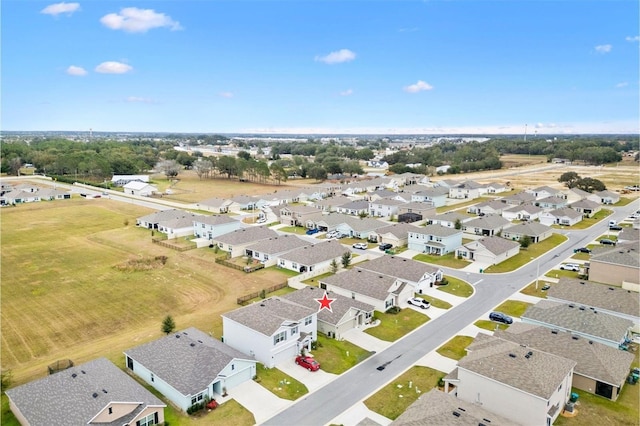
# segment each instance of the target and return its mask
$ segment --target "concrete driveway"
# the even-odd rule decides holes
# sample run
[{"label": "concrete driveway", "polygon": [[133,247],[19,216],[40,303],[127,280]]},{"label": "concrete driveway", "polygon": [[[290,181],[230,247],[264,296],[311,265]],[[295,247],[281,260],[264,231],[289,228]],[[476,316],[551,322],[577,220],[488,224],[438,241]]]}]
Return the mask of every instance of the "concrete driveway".
[{"label": "concrete driveway", "polygon": [[283,399],[278,397],[253,380],[249,380],[231,389],[228,393],[230,396],[254,415],[256,424],[260,424],[273,416],[294,402]]},{"label": "concrete driveway", "polygon": [[338,377],[337,375],[326,372],[321,369],[315,372],[311,372],[304,368],[298,365],[292,360],[276,365],[276,368],[294,378],[304,384],[308,389],[311,392],[323,386]]},{"label": "concrete driveway", "polygon": [[370,335],[366,333],[360,329],[352,329],[343,333],[342,335],[344,339],[360,347],[369,351],[380,352],[392,345],[392,342],[387,342]]}]

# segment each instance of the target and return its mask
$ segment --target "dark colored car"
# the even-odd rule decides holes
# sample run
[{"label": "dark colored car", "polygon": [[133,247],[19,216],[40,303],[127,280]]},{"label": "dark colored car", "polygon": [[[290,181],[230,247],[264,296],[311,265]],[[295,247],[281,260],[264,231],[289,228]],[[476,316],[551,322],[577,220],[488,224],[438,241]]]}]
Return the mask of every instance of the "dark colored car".
[{"label": "dark colored car", "polygon": [[500,322],[506,324],[511,324],[513,323],[513,319],[509,316],[501,312],[491,312],[489,316],[489,319],[493,321]]},{"label": "dark colored car", "polygon": [[319,232],[319,230],[314,228],[315,229],[309,229],[306,231],[306,235],[311,235],[315,234]]},{"label": "dark colored car", "polygon": [[590,249],[585,247],[581,247],[574,250],[574,253],[587,253],[587,254],[591,253],[591,251]]},{"label": "dark colored car", "polygon": [[622,226],[618,225],[611,225],[613,226],[609,226],[609,230],[621,231],[623,229]]},{"label": "dark colored car", "polygon": [[316,371],[320,369],[320,365],[313,357],[307,356],[297,356],[295,360],[295,363],[310,371]]},{"label": "dark colored car", "polygon": [[615,241],[608,239],[602,239],[598,242],[603,245],[616,245],[616,241]]},{"label": "dark colored car", "polygon": [[383,251],[390,249],[394,246],[393,245],[389,243],[383,243],[385,244],[380,244],[379,247],[380,250]]}]

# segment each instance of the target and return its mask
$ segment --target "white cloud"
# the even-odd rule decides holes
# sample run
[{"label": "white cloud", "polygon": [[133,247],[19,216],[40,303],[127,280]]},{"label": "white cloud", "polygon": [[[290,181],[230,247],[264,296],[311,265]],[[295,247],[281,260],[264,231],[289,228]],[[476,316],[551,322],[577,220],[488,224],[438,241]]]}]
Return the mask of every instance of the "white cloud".
[{"label": "white cloud", "polygon": [[640,42],[640,36],[627,36],[625,39],[626,41],[631,42]]},{"label": "white cloud", "polygon": [[233,98],[234,96],[235,95],[231,92],[225,91],[227,92],[223,92],[219,93],[219,96],[225,98]]},{"label": "white cloud", "polygon": [[352,89],[348,89],[343,91],[339,92],[340,96],[349,96],[353,94],[353,90]]},{"label": "white cloud", "polygon": [[100,64],[94,70],[99,73],[114,74],[123,74],[129,72],[134,68],[129,65],[124,63],[112,61],[108,61]]},{"label": "white cloud", "polygon": [[322,56],[316,56],[315,61],[323,62],[327,64],[331,64],[347,62],[354,60],[356,57],[355,53],[348,49],[341,49],[341,50],[329,53],[328,55]]},{"label": "white cloud", "polygon": [[43,14],[48,14],[54,16],[64,13],[70,16],[74,12],[80,9],[80,3],[68,3],[60,2],[62,3],[53,4],[46,7],[39,12]]},{"label": "white cloud", "polygon": [[77,76],[83,76],[87,75],[87,71],[84,68],[73,65],[72,65],[67,68],[66,72],[68,75]]},{"label": "white cloud", "polygon": [[602,53],[602,54],[611,52],[612,49],[612,45],[610,44],[606,44],[604,45],[599,45],[595,46],[595,51],[598,53]]},{"label": "white cloud", "polygon": [[122,8],[119,13],[111,13],[101,17],[100,22],[105,26],[114,30],[122,30],[126,32],[137,33],[142,33],[154,28],[158,28],[165,27],[169,28],[173,31],[182,29],[179,22],[172,20],[172,18],[162,13],[158,13],[151,9],[139,9],[132,6],[127,8]]},{"label": "white cloud", "polygon": [[621,88],[626,87],[628,86],[628,82],[621,82],[615,85],[616,88]]},{"label": "white cloud", "polygon": [[417,93],[421,91],[425,91],[432,90],[433,86],[421,80],[420,79],[417,83],[407,86],[405,86],[403,90],[409,93]]},{"label": "white cloud", "polygon": [[134,96],[130,96],[126,98],[125,101],[131,103],[155,103],[152,99],[148,98],[138,97]]}]

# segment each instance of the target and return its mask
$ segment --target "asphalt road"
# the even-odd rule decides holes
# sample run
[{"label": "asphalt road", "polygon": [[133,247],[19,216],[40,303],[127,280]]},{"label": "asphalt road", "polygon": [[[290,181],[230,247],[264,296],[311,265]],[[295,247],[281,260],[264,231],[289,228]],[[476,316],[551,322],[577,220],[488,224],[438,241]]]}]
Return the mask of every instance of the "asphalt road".
[{"label": "asphalt road", "polygon": [[[343,374],[335,380],[296,402],[262,424],[267,425],[281,426],[292,425],[324,425],[384,385],[409,368],[425,355],[440,346],[465,327],[470,324],[534,280],[537,273],[541,275],[552,269],[565,258],[571,256],[574,248],[585,245],[607,231],[608,219],[586,230],[566,231],[568,241],[514,272],[502,274],[469,274],[456,270],[444,268],[446,274],[467,280],[475,287],[476,293],[462,304],[424,325],[395,343],[384,351],[374,355]],[[610,219],[622,220],[640,207],[638,200],[624,207],[616,208]],[[376,369],[383,364],[387,366],[381,371]]]}]

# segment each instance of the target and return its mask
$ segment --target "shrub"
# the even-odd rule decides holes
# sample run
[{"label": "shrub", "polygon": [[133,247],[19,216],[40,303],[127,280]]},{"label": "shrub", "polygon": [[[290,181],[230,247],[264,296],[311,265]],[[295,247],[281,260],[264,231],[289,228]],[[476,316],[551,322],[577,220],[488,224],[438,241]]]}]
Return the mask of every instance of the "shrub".
[{"label": "shrub", "polygon": [[391,314],[398,314],[401,310],[401,308],[397,306],[393,306],[388,309],[387,309],[386,313]]}]

